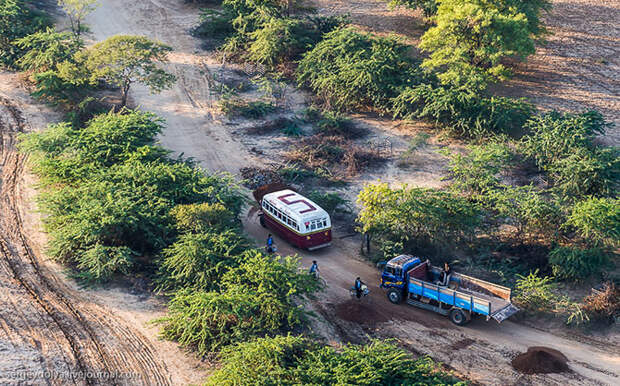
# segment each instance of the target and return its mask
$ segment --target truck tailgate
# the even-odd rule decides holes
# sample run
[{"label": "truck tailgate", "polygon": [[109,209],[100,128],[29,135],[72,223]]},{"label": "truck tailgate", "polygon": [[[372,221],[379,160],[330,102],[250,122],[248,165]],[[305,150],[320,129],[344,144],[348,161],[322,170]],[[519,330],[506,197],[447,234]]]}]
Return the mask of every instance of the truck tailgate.
[{"label": "truck tailgate", "polygon": [[519,308],[518,308],[511,303],[497,311],[492,313],[491,317],[500,323],[504,320],[508,318],[513,315],[519,311]]}]

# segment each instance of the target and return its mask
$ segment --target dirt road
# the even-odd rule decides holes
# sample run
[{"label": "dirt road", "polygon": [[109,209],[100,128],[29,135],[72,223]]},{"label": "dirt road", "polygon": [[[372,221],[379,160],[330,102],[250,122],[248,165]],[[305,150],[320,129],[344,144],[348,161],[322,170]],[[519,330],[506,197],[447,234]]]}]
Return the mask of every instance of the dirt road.
[{"label": "dirt road", "polygon": [[[2,353],[0,363],[0,384],[11,384],[21,380],[31,383],[73,384],[171,384],[167,368],[157,355],[147,339],[124,321],[72,289],[43,263],[33,249],[23,222],[24,210],[32,210],[25,200],[24,167],[26,156],[17,152],[15,146],[17,134],[33,130],[29,120],[39,118],[39,123],[45,123],[53,114],[43,108],[37,112],[27,96],[20,100],[13,100],[0,91],[0,314],[0,349]],[[29,106],[28,119],[22,112],[22,106]],[[0,74],[4,83],[12,77],[8,74]]]}]

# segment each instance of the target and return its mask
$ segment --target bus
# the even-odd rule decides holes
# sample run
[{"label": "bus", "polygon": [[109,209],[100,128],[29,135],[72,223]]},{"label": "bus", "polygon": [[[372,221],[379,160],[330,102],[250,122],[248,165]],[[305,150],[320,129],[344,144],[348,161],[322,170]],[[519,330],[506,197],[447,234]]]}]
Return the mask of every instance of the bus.
[{"label": "bus", "polygon": [[271,229],[280,236],[298,248],[310,250],[314,250],[331,245],[331,221],[327,212],[309,199],[289,189],[264,194],[260,202],[262,212],[259,216],[261,225]]}]

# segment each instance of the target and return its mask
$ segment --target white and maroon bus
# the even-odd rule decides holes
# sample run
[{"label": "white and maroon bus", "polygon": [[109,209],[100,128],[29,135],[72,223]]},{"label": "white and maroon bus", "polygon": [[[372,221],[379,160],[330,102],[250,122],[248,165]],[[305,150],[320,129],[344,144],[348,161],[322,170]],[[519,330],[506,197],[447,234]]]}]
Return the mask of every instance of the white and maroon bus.
[{"label": "white and maroon bus", "polygon": [[261,200],[262,214],[260,218],[261,225],[268,227],[292,244],[302,249],[313,250],[331,245],[331,222],[328,213],[307,198],[291,190],[287,189],[263,195]]}]

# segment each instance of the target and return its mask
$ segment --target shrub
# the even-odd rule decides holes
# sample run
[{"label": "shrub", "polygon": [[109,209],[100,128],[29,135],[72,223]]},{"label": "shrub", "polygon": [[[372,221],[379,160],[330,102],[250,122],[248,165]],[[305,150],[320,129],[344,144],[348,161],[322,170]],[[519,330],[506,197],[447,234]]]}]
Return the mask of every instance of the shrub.
[{"label": "shrub", "polygon": [[553,179],[556,189],[565,197],[573,198],[573,196],[582,197],[590,195],[599,196],[612,196],[617,188],[617,182],[620,177],[620,162],[617,148],[598,148],[593,141],[597,135],[604,135],[605,130],[612,125],[604,121],[601,114],[595,111],[590,111],[579,114],[562,114],[554,112],[532,118],[525,126],[532,132],[523,138],[521,145],[522,150],[525,155],[536,162],[539,168],[548,172]]},{"label": "shrub", "polygon": [[46,30],[34,33],[26,36],[15,41],[14,44],[20,48],[25,53],[17,62],[20,68],[37,72],[43,72],[49,70],[55,70],[58,64],[67,61],[72,61],[74,56],[82,47],[82,43],[75,40],[71,34],[67,32],[57,32],[51,28],[47,28]]},{"label": "shrub", "polygon": [[306,85],[311,89],[330,107],[337,109],[365,108],[369,107],[384,110],[388,107],[389,99],[397,95],[402,87],[418,83],[421,77],[416,65],[408,56],[409,47],[392,37],[386,38],[360,32],[353,27],[341,28],[324,35],[324,39],[302,57],[297,70],[297,78],[299,86]]},{"label": "shrub", "polygon": [[481,97],[480,93],[467,88],[436,87],[431,84],[423,84],[405,89],[393,99],[391,109],[394,116],[409,119],[419,118],[429,120],[446,129],[450,134],[470,138],[480,138],[495,133],[513,134],[519,131],[525,122],[530,118],[534,111],[534,106],[524,99],[515,99],[503,97]]},{"label": "shrub", "polygon": [[220,279],[226,271],[238,264],[239,255],[249,247],[247,241],[231,230],[227,230],[216,233],[190,233],[181,235],[178,240],[162,251],[163,258],[160,267],[160,288],[169,290],[173,289],[192,288],[205,291],[216,290],[220,284]]},{"label": "shrub", "polygon": [[15,44],[16,40],[39,31],[43,30],[51,25],[49,18],[44,14],[29,7],[21,0],[0,0],[0,65],[11,67],[15,65],[17,60],[23,56],[24,50]]},{"label": "shrub", "polygon": [[220,277],[221,283],[219,292],[208,292],[185,289],[178,291],[170,302],[168,315],[156,321],[162,325],[161,333],[164,338],[178,341],[181,345],[194,348],[201,356],[230,344],[247,341],[253,337],[275,332],[289,330],[303,324],[306,317],[302,306],[298,305],[301,298],[318,290],[320,285],[311,275],[299,272],[298,259],[287,257],[281,261],[264,255],[260,251],[249,250],[239,257],[237,266],[232,267]]},{"label": "shrub", "polygon": [[565,225],[575,228],[583,238],[595,243],[601,243],[612,246],[618,245],[620,238],[620,204],[618,199],[604,198],[595,198],[591,197],[583,201],[576,203],[571,210]]},{"label": "shrub", "polygon": [[219,231],[234,228],[238,226],[238,221],[234,212],[228,209],[222,204],[218,202],[212,203],[204,202],[195,204],[183,205],[179,205],[172,209],[171,214],[174,218],[178,230],[182,233],[204,233],[212,231]]},{"label": "shrub", "polygon": [[214,372],[207,380],[207,385],[268,384],[311,384],[334,385],[346,384],[367,385],[400,385],[411,384],[422,385],[431,384],[435,385],[460,384],[439,369],[437,364],[425,357],[413,360],[408,353],[391,342],[375,341],[367,345],[346,345],[340,349],[319,345],[303,338],[289,335],[258,339],[226,348],[221,352],[222,367]]},{"label": "shrub", "polygon": [[302,52],[313,43],[312,38],[307,35],[307,26],[303,21],[298,19],[271,17],[260,26],[260,28],[250,33],[249,37],[251,41],[248,48],[248,59],[252,61],[264,64],[271,67],[288,59],[290,59]]},{"label": "shrub", "polygon": [[230,97],[223,97],[220,102],[220,107],[223,113],[229,118],[233,118],[238,115],[250,119],[258,119],[275,111],[276,107],[272,103],[260,100],[254,101],[246,101],[239,97],[232,96]]},{"label": "shrub", "polygon": [[617,320],[620,315],[620,288],[616,287],[614,283],[610,282],[606,282],[601,290],[593,290],[593,293],[585,298],[583,302],[582,308],[588,315],[592,321],[599,321],[608,324],[612,324]]},{"label": "shrub", "polygon": [[515,155],[508,146],[500,143],[493,142],[485,145],[472,145],[468,146],[469,152],[465,155],[455,153],[450,155],[450,161],[449,166],[451,182],[451,188],[457,192],[462,193],[476,200],[481,202],[486,200],[486,194],[498,188],[500,181],[497,175],[508,168]]},{"label": "shrub", "polygon": [[546,199],[531,185],[518,187],[504,186],[489,193],[487,198],[489,205],[499,218],[516,227],[517,237],[538,236],[542,235],[552,239],[557,238],[558,226],[561,222],[561,211],[554,203]]},{"label": "shrub", "polygon": [[599,248],[583,249],[576,247],[555,247],[549,254],[549,263],[553,269],[554,275],[561,279],[576,280],[585,279],[593,275],[599,274],[601,270],[609,266],[610,262],[608,253]]},{"label": "shrub", "polygon": [[[517,58],[524,59],[535,52],[536,37],[541,33],[538,27],[538,20],[528,20],[528,16],[520,11],[518,1],[468,0],[442,0],[439,4],[434,20],[436,25],[427,30],[421,39],[420,48],[429,53],[429,57],[423,61],[422,67],[440,72],[438,76],[443,83],[458,86],[468,85],[479,90],[484,88],[488,82],[505,80],[512,72],[505,66],[506,58]],[[535,5],[549,2],[536,0]]]},{"label": "shrub", "polygon": [[429,18],[436,14],[438,6],[438,0],[390,0],[389,3],[390,7],[394,8],[400,6],[405,6],[412,9],[421,9],[423,12],[425,17]]},{"label": "shrub", "polygon": [[556,286],[553,282],[553,278],[548,276],[540,277],[538,268],[534,271],[525,276],[518,274],[515,287],[515,294],[514,299],[517,304],[529,311],[549,311],[553,308],[555,295],[553,291]]},{"label": "shrub", "polygon": [[430,243],[439,247],[472,240],[476,230],[481,224],[481,211],[479,206],[461,197],[446,192],[430,189],[404,187],[396,189],[390,189],[387,184],[367,185],[359,194],[357,202],[363,206],[357,218],[361,226],[361,231],[372,234],[391,241],[416,241],[416,243]]},{"label": "shrub", "polygon": [[331,192],[332,193],[321,193],[317,191],[313,191],[309,193],[308,192],[307,197],[321,206],[325,210],[333,216],[335,212],[341,212],[345,213],[351,211],[351,207],[349,201],[344,198],[342,198],[339,194]]}]

